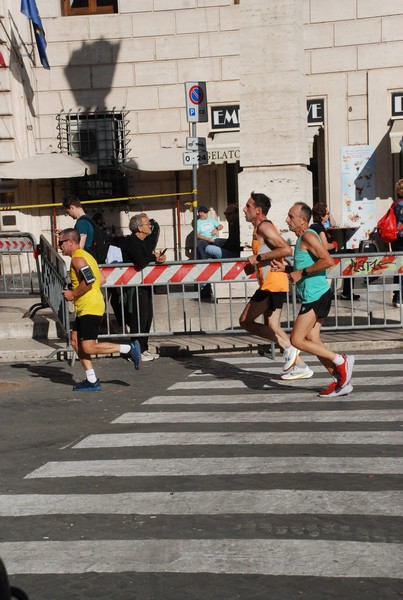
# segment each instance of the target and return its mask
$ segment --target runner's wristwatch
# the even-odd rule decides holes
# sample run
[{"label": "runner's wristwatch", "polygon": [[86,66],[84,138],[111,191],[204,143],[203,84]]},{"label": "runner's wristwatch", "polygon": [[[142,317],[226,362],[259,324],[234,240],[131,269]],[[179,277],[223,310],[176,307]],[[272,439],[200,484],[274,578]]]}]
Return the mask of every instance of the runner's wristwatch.
[{"label": "runner's wristwatch", "polygon": [[302,273],[302,277],[306,277],[310,275],[309,274],[306,270],[306,268],[303,268]]},{"label": "runner's wristwatch", "polygon": [[259,255],[256,255],[256,258],[257,262],[261,262],[262,261],[262,257],[261,254],[257,254]]}]

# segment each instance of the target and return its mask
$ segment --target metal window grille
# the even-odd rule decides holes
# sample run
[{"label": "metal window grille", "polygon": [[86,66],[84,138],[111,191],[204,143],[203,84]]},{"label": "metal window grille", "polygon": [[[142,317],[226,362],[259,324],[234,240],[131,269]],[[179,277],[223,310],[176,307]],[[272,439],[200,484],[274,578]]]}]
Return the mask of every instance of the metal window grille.
[{"label": "metal window grille", "polygon": [[125,161],[129,152],[128,143],[128,127],[127,112],[117,112],[113,111],[84,113],[62,112],[57,115],[58,145],[61,151],[68,154],[96,164],[98,168],[98,174],[81,178],[69,180],[70,191],[83,199],[92,199],[125,196],[127,189],[125,175],[117,169],[118,165]]},{"label": "metal window grille", "polygon": [[100,166],[112,166],[125,161],[128,143],[126,133],[128,121],[127,113],[121,112],[109,111],[105,112],[84,113],[62,112],[57,115],[58,127],[59,146],[62,151],[74,156],[96,163]]}]

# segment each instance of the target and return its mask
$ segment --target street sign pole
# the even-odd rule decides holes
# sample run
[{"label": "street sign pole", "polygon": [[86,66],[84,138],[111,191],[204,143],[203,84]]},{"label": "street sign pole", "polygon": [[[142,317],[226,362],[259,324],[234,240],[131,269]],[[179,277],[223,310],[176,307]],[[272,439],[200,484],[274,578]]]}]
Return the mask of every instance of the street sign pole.
[{"label": "street sign pole", "polygon": [[[197,138],[196,127],[196,122],[208,122],[207,105],[206,82],[185,82],[186,107],[187,119],[188,123],[191,124],[190,131],[190,137]],[[197,175],[198,163],[196,158],[195,164],[192,161],[192,197],[194,234],[193,239],[193,260],[197,259],[197,211],[198,207],[197,190]]]},{"label": "street sign pole", "polygon": [[[193,216],[193,226],[194,230],[193,235],[193,259],[196,260],[197,258],[197,210],[198,206],[197,191],[197,173],[198,165],[192,165],[192,194]],[[191,123],[191,136],[196,138],[196,123]]]}]

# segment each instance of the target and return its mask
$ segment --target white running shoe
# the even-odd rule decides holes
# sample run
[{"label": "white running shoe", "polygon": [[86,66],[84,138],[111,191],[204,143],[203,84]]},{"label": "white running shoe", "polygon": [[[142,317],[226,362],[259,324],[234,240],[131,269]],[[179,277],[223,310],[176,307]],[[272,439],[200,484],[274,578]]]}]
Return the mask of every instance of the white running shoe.
[{"label": "white running shoe", "polygon": [[347,395],[353,391],[353,387],[351,384],[347,384],[343,387],[338,386],[336,382],[333,382],[336,384],[333,390],[331,392],[330,389],[330,385],[327,390],[323,390],[323,392],[319,392],[319,397],[326,398],[334,397],[343,396]]},{"label": "white running shoe", "polygon": [[145,351],[141,353],[142,361],[142,362],[146,362],[151,361],[158,357],[158,355],[150,353],[149,351]]},{"label": "white running shoe", "polygon": [[280,380],[286,380],[307,379],[313,377],[313,372],[308,365],[298,366],[300,365],[295,365],[285,373],[281,375]]},{"label": "white running shoe", "polygon": [[300,351],[296,348],[291,345],[289,348],[284,349],[283,353],[283,357],[284,361],[283,371],[287,371],[293,367]]}]

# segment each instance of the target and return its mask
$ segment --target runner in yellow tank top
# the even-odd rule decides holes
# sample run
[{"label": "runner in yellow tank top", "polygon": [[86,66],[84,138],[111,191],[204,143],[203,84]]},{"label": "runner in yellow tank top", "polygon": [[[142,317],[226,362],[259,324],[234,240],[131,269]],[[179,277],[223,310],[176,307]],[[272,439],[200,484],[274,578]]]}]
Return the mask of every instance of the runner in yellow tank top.
[{"label": "runner in yellow tank top", "polygon": [[80,248],[80,233],[73,228],[63,229],[59,234],[58,246],[62,251],[63,255],[71,257],[70,275],[71,283],[71,289],[66,289],[63,293],[65,300],[73,302],[76,313],[76,318],[71,335],[71,346],[77,354],[86,375],[86,380],[73,386],[73,391],[101,391],[100,381],[96,376],[93,367],[91,355],[120,353],[122,357],[133,362],[137,370],[141,365],[141,354],[140,347],[137,341],[132,344],[119,344],[107,342],[97,343],[99,326],[105,310],[105,304],[101,286],[105,280],[94,258],[86,251]]},{"label": "runner in yellow tank top", "polygon": [[[284,365],[283,369],[285,373],[280,378],[286,380],[312,378],[313,372],[302,360],[298,355],[299,351],[291,345],[288,335],[281,327],[281,319],[282,309],[289,287],[288,276],[284,273],[271,271],[270,263],[274,259],[281,261],[286,257],[291,255],[291,247],[281,236],[277,228],[266,218],[271,206],[271,200],[264,194],[252,192],[244,210],[246,220],[255,226],[254,237],[252,244],[253,255],[248,257],[250,268],[256,268],[259,284],[259,288],[248,303],[241,315],[240,322],[241,327],[253,334],[276,343],[283,350]],[[264,323],[257,322],[257,318],[264,314]]]}]

